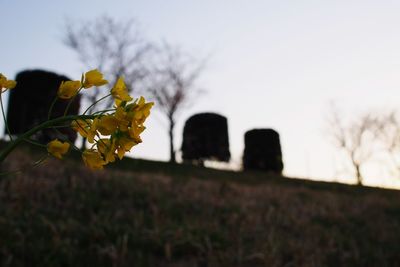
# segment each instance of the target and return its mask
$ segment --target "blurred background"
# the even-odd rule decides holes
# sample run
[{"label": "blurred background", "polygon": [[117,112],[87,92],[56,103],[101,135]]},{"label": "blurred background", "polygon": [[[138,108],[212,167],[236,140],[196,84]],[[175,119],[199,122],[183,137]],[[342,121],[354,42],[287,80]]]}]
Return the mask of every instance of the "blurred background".
[{"label": "blurred background", "polygon": [[[354,131],[367,113],[374,117],[396,114],[400,101],[400,49],[399,18],[400,3],[396,1],[252,1],[160,1],[63,1],[22,1],[0,0],[2,22],[0,71],[12,80],[19,71],[30,69],[43,69],[65,75],[78,80],[83,72],[98,66],[83,62],[79,54],[67,41],[68,29],[77,30],[93,22],[106,17],[123,24],[132,21],[134,29],[142,39],[151,44],[172,45],[179,51],[184,51],[198,71],[196,78],[196,89],[198,93],[177,113],[174,142],[178,162],[184,122],[192,115],[201,112],[214,112],[227,117],[231,158],[229,164],[209,164],[221,168],[240,169],[244,146],[244,134],[251,128],[271,128],[279,132],[284,164],[284,175],[295,177],[351,183],[356,182],[352,164],[348,157],[348,147],[338,145],[336,131],[341,124]],[[132,150],[133,157],[167,161],[170,157],[169,147],[168,122],[162,110],[155,108],[146,125],[147,129],[143,135],[143,143]],[[383,152],[384,145],[377,145],[369,149],[367,160],[362,162],[363,184],[386,187],[400,187],[400,179],[388,157]],[[141,89],[138,82],[136,93],[157,102],[149,92]],[[397,133],[397,121],[391,127],[391,133]],[[393,140],[397,142],[398,136],[394,134]]]}]

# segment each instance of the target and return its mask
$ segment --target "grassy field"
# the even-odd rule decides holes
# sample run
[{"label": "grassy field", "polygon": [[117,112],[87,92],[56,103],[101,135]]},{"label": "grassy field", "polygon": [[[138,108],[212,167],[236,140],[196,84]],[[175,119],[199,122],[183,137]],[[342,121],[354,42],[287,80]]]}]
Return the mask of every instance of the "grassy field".
[{"label": "grassy field", "polygon": [[286,178],[260,173],[241,173],[213,170],[185,165],[174,165],[166,163],[127,159],[104,171],[93,172],[83,167],[74,154],[70,160],[60,161],[51,159],[41,166],[32,169],[28,166],[41,155],[26,148],[14,152],[3,167],[3,171],[24,168],[28,170],[16,176],[4,176],[0,183],[0,266],[220,266],[400,266],[400,192],[396,191]]}]

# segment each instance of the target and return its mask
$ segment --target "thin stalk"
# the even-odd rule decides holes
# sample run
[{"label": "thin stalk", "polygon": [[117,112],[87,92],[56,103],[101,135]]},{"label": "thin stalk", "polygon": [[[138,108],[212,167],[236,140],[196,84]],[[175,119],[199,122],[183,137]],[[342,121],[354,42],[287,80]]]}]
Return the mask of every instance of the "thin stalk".
[{"label": "thin stalk", "polygon": [[38,166],[43,163],[45,162],[49,155],[48,154],[38,160],[32,164],[32,167],[34,167]]},{"label": "thin stalk", "polygon": [[39,125],[33,128],[21,135],[16,139],[12,142],[9,143],[0,153],[0,163],[3,162],[10,152],[15,149],[16,146],[23,141],[28,138],[35,133],[41,130],[60,123],[77,119],[91,119],[95,116],[87,115],[68,115],[70,116],[66,116],[57,118],[47,121],[46,121]]},{"label": "thin stalk", "polygon": [[0,102],[2,114],[6,129],[10,139],[12,141],[13,139],[11,135],[11,132],[9,128],[7,120],[5,115],[3,103],[2,98],[2,94],[0,94]]},{"label": "thin stalk", "polygon": [[28,138],[27,138],[23,140],[31,144],[42,147],[46,148],[47,146],[43,144],[37,142]]},{"label": "thin stalk", "polygon": [[68,104],[64,112],[63,116],[67,116],[65,115],[67,114],[69,109],[71,105],[74,100],[78,95],[83,88],[82,86],[77,92],[70,100],[68,103]]},{"label": "thin stalk", "polygon": [[52,111],[56,102],[57,102],[58,97],[56,96],[52,102],[50,107],[48,113],[47,119],[49,120],[51,116]]},{"label": "thin stalk", "polygon": [[59,125],[57,126],[52,126],[48,128],[53,129],[57,130],[56,129],[64,128],[68,128],[71,126],[67,125]]},{"label": "thin stalk", "polygon": [[98,103],[108,97],[112,95],[110,94],[112,93],[108,94],[104,96],[97,100],[92,104],[84,111],[82,115],[84,115],[93,107]]},{"label": "thin stalk", "polygon": [[116,111],[116,109],[114,108],[112,109],[108,109],[100,111],[95,112],[90,115],[99,115],[97,114],[102,115],[107,112],[112,111]]}]

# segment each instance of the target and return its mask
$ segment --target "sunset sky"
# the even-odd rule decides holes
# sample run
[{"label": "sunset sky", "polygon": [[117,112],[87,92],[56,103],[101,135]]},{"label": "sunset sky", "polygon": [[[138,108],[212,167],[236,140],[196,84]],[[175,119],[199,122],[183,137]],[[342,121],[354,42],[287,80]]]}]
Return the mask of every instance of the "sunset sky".
[{"label": "sunset sky", "polygon": [[[121,20],[133,18],[139,22],[143,33],[149,40],[158,41],[164,40],[177,44],[199,58],[209,57],[209,62],[198,84],[208,91],[180,116],[176,131],[176,148],[180,147],[183,124],[188,117],[198,112],[216,112],[228,117],[228,123],[233,167],[239,166],[243,149],[243,136],[246,131],[255,128],[272,128],[280,133],[286,175],[316,179],[352,182],[351,174],[340,172],[344,159],[330,143],[326,129],[326,119],[329,113],[329,103],[333,101],[340,107],[344,115],[350,116],[364,111],[400,108],[400,1],[268,1],[264,0],[242,1],[183,0],[115,1],[39,1],[0,0],[2,27],[0,42],[1,53],[0,72],[13,79],[20,70],[38,68],[53,71],[77,79],[84,70],[76,55],[62,43],[65,18],[76,20],[90,20],[105,14]],[[147,124],[147,129],[143,136],[144,142],[132,151],[132,156],[160,160],[168,160],[168,139],[165,121],[160,113],[154,112]],[[385,186],[400,186],[400,180],[388,177],[384,169],[378,166],[367,173],[366,184]]]}]

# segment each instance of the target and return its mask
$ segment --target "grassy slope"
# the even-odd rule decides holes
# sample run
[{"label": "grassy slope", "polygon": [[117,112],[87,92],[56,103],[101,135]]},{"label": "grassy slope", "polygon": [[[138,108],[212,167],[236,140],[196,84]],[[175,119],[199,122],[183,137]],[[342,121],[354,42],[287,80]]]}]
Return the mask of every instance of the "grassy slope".
[{"label": "grassy slope", "polygon": [[[379,266],[400,266],[400,192],[396,191],[274,177],[259,173],[238,173],[205,169],[189,166],[139,160],[125,160],[102,172],[92,172],[83,167],[79,161],[73,159],[68,161],[49,160],[46,164],[15,177],[10,176],[0,182],[0,266]],[[24,168],[40,155],[20,149],[6,163],[6,169]]]}]

